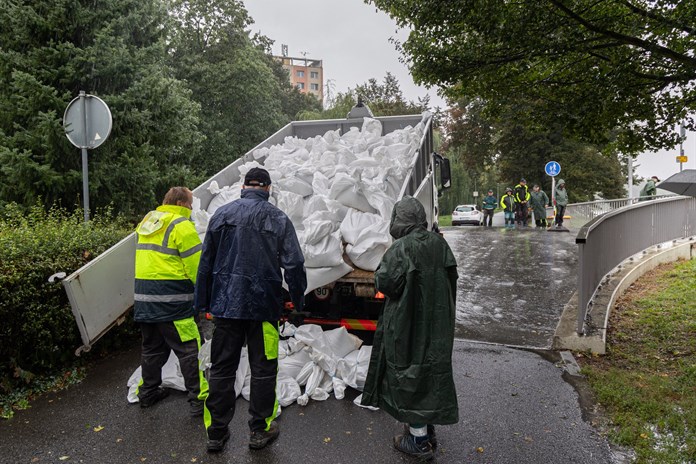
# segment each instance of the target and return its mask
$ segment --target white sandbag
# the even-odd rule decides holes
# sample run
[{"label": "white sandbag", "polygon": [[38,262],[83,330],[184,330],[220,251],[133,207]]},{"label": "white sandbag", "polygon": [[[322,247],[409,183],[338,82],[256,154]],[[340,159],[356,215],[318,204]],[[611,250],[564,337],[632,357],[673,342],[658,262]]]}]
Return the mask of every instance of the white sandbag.
[{"label": "white sandbag", "polygon": [[384,254],[391,244],[391,237],[389,233],[389,224],[385,221],[380,221],[362,230],[356,239],[354,245],[348,244],[345,251],[352,263],[361,269],[371,271],[375,271],[379,265]]},{"label": "white sandbag", "polygon": [[251,375],[247,347],[243,347],[241,351],[239,364],[235,375],[234,390],[237,398],[241,394],[247,401],[249,398]]},{"label": "white sandbag", "polygon": [[316,324],[304,324],[297,328],[294,336],[297,340],[312,348],[327,352],[329,349],[327,345],[322,327]]},{"label": "white sandbag", "polygon": [[362,125],[361,132],[363,137],[368,141],[374,141],[378,139],[382,136],[382,124],[379,120],[367,117],[365,117]]},{"label": "white sandbag", "polygon": [[206,340],[201,347],[198,354],[199,366],[199,370],[206,370],[210,368],[212,363],[211,362],[211,350],[212,340]]},{"label": "white sandbag", "polygon": [[[338,266],[317,268],[306,268],[307,284],[307,288],[304,294],[307,294],[316,289],[324,286],[335,281],[336,280],[353,271],[353,268],[344,262]],[[287,285],[284,281],[283,287],[287,289]]]},{"label": "white sandbag", "polygon": [[[162,369],[162,382],[161,387],[173,389],[181,391],[186,391],[178,359],[172,350],[169,357]],[[132,374],[127,382],[128,390],[127,397],[128,403],[133,403],[140,402],[136,392],[139,384],[142,379],[141,365]]]},{"label": "white sandbag", "polygon": [[[338,266],[343,263],[343,250],[342,243],[340,239],[340,235],[338,231],[322,238],[314,244],[307,243],[306,241],[300,243],[305,260],[305,266],[317,268]],[[331,223],[328,223],[329,231],[332,227]]]},{"label": "white sandbag", "polygon": [[275,190],[273,194],[276,200],[276,206],[288,216],[294,225],[298,223],[301,224],[303,219],[304,203],[303,196],[292,192]]},{"label": "white sandbag", "polygon": [[306,197],[313,194],[313,187],[302,179],[295,177],[286,177],[279,180],[276,185],[277,189],[294,193],[299,195],[303,197]]},{"label": "white sandbag", "polygon": [[295,378],[298,382],[300,386],[305,386],[307,383],[316,365],[316,364],[310,361],[302,368]]},{"label": "white sandbag", "polygon": [[355,244],[357,241],[360,234],[363,230],[383,221],[382,217],[376,214],[370,213],[365,213],[352,208],[349,208],[345,217],[341,223],[340,228],[341,236],[346,243],[351,244]]},{"label": "white sandbag", "polygon": [[312,185],[313,190],[315,194],[319,194],[327,197],[330,191],[331,183],[330,179],[323,173],[319,171],[315,171],[313,176]]},{"label": "white sandbag", "polygon": [[361,183],[357,179],[342,173],[338,173],[335,177],[329,193],[329,198],[337,201],[345,205],[361,211],[375,213],[376,211],[368,202],[363,192]]},{"label": "white sandbag", "polygon": [[363,391],[368,373],[372,349],[372,345],[365,345],[360,348],[357,359],[357,363],[355,373],[355,379],[354,388],[360,391]]},{"label": "white sandbag", "polygon": [[238,199],[241,197],[241,191],[242,183],[240,182],[236,183],[231,186],[226,186],[220,189],[216,181],[212,181],[207,190],[214,195],[205,211],[211,216],[222,206]]},{"label": "white sandbag", "polygon": [[[301,396],[311,397],[314,392],[320,385],[324,378],[326,374],[319,365],[314,365],[311,373],[305,387],[305,393]],[[299,397],[298,402],[299,404]]]},{"label": "white sandbag", "polygon": [[[363,184],[363,191],[369,204],[376,210],[381,218],[387,222],[390,222],[393,209],[396,202],[395,197],[388,196],[381,188],[376,186]],[[384,185],[381,181],[380,185]]]},{"label": "white sandbag", "polygon": [[312,400],[319,401],[324,401],[328,399],[330,395],[327,391],[321,388],[316,388],[310,397]]},{"label": "white sandbag", "polygon": [[302,370],[311,360],[308,352],[304,350],[289,355],[284,358],[279,360],[278,365],[278,371],[295,379],[299,378]]},{"label": "white sandbag", "polygon": [[[313,245],[317,244],[331,234],[335,232],[336,225],[331,213],[327,210],[325,211],[318,211],[312,214],[303,221],[304,227],[303,242],[309,245]],[[314,266],[318,268],[323,266]]]},{"label": "white sandbag", "polygon": [[290,338],[288,341],[289,354],[297,353],[298,352],[305,348],[306,346],[305,344],[299,341],[294,338]]},{"label": "white sandbag", "polygon": [[360,349],[350,353],[338,361],[336,371],[336,376],[345,382],[349,386],[359,391],[363,391],[368,371],[372,348],[370,345],[363,345]]},{"label": "white sandbag", "polygon": [[329,198],[324,195],[319,194],[315,194],[305,199],[303,216],[305,223],[311,215],[320,212],[325,211],[329,211],[326,201]]},{"label": "white sandbag", "polygon": [[362,396],[362,394],[361,394],[353,400],[353,402],[354,404],[362,408],[368,409],[372,411],[378,411],[379,409],[380,408],[369,406],[365,406],[361,404]]},{"label": "white sandbag", "polygon": [[297,328],[295,325],[287,321],[286,320],[279,328],[279,333],[281,337],[293,337]]},{"label": "white sandbag", "polygon": [[338,377],[332,377],[334,395],[337,400],[342,400],[345,396],[346,383]]},{"label": "white sandbag", "polygon": [[360,338],[353,334],[349,333],[345,327],[339,327],[334,329],[326,331],[323,334],[326,345],[331,351],[332,354],[337,358],[342,358],[352,352],[359,349],[363,342]]},{"label": "white sandbag", "polygon": [[294,403],[301,394],[301,389],[297,381],[293,378],[279,371],[277,376],[276,385],[276,396],[281,407],[286,407]]}]

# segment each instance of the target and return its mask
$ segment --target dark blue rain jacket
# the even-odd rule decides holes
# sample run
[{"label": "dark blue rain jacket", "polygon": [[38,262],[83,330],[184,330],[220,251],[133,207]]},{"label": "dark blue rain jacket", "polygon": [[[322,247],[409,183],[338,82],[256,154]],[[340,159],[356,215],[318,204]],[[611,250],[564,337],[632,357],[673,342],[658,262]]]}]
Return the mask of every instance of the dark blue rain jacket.
[{"label": "dark blue rain jacket", "polygon": [[194,301],[197,310],[210,312],[214,317],[266,321],[276,321],[280,319],[282,304],[282,267],[292,301],[299,311],[304,307],[304,292],[307,286],[303,255],[293,225],[285,213],[268,202],[269,192],[257,189],[243,189],[240,199],[219,208],[210,220],[204,241],[197,277]]}]

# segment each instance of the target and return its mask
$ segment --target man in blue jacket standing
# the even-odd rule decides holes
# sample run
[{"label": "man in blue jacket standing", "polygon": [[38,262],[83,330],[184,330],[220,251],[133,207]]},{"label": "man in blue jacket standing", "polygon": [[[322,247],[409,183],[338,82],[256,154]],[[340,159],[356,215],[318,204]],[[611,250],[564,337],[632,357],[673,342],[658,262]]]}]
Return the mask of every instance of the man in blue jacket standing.
[{"label": "man in blue jacket standing", "polygon": [[240,199],[219,208],[210,220],[203,246],[195,293],[195,306],[200,312],[207,311],[213,315],[215,327],[211,348],[211,367],[209,375],[209,395],[205,403],[204,418],[207,434],[207,451],[220,452],[230,437],[228,426],[234,416],[236,397],[234,383],[243,344],[247,343],[251,373],[250,430],[249,448],[262,449],[280,434],[275,419],[277,413],[276,380],[278,365],[278,324],[283,303],[281,267],[295,308],[302,309],[307,284],[303,256],[293,225],[285,213],[268,202],[271,179],[267,170],[253,167],[246,175]]}]

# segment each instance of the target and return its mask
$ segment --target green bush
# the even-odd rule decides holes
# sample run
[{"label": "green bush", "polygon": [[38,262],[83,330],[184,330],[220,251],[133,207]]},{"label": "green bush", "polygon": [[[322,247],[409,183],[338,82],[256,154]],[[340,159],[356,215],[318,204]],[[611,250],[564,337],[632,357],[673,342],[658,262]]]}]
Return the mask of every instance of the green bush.
[{"label": "green bush", "polygon": [[74,363],[74,352],[81,342],[65,291],[60,284],[48,282],[48,277],[59,271],[71,273],[124,237],[133,228],[122,219],[113,217],[109,210],[99,214],[88,224],[84,224],[81,210],[70,212],[56,207],[46,212],[40,205],[30,208],[25,214],[17,205],[7,205],[0,214],[0,323],[0,395],[10,393],[13,389],[30,383],[35,376],[46,376]]}]

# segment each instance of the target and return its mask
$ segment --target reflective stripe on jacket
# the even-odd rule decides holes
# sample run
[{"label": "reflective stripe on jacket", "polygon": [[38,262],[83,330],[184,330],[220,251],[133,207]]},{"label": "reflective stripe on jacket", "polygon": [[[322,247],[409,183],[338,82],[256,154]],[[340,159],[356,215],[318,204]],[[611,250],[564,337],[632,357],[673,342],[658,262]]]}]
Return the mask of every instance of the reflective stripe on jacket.
[{"label": "reflective stripe on jacket", "polygon": [[516,202],[520,203],[529,201],[530,195],[527,185],[519,184],[515,186],[514,193],[514,198]]},{"label": "reflective stripe on jacket", "polygon": [[512,212],[513,211],[514,203],[514,199],[512,195],[506,194],[501,198],[500,204],[504,211]]},{"label": "reflective stripe on jacket", "polygon": [[191,209],[173,205],[164,205],[147,214],[136,229],[135,291],[134,318],[136,322],[161,322],[177,320],[193,316],[195,312],[193,308],[194,285],[196,278],[202,245],[194,226],[190,219]]}]

